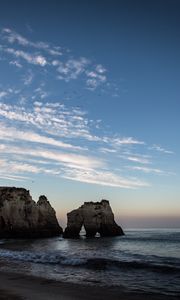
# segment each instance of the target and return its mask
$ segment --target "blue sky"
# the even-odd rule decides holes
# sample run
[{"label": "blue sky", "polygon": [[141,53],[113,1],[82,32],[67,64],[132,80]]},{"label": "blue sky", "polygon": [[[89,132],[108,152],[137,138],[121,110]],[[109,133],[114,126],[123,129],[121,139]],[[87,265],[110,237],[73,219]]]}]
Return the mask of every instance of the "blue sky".
[{"label": "blue sky", "polygon": [[180,7],[179,1],[117,1],[20,1],[1,1],[0,6],[0,163],[0,185],[8,185],[23,186],[31,190],[34,200],[41,194],[46,194],[56,209],[59,218],[64,222],[66,212],[86,201],[108,198],[111,202],[117,218],[126,226],[180,226],[179,152],[180,148],[179,131],[180,90],[179,86],[180,74],[180,23],[179,19]]}]

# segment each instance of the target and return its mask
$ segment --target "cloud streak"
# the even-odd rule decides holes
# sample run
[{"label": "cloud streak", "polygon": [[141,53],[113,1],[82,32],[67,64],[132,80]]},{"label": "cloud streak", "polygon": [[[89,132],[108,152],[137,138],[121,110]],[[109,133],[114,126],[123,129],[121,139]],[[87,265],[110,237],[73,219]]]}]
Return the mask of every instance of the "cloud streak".
[{"label": "cloud streak", "polygon": [[28,148],[24,147],[13,146],[9,147],[6,145],[2,144],[0,150],[6,153],[14,154],[17,155],[34,157],[41,158],[48,160],[52,160],[60,163],[69,165],[73,165],[77,167],[82,167],[86,169],[89,168],[94,168],[103,167],[104,163],[101,161],[93,157],[82,155],[72,153],[68,153],[62,152],[55,150],[47,150],[43,148],[38,148],[34,149],[29,147]]},{"label": "cloud streak", "polygon": [[74,169],[69,169],[71,170],[65,170],[64,174],[62,176],[67,179],[88,183],[96,184],[106,186],[133,189],[133,188],[146,187],[150,185],[147,182],[136,179],[124,178],[117,175],[111,172],[103,171],[98,171],[94,170],[86,171]]},{"label": "cloud streak", "polygon": [[143,156],[122,156],[123,159],[133,162],[143,164],[149,164],[151,163],[148,158],[146,158]]},{"label": "cloud streak", "polygon": [[41,135],[30,131],[25,131],[17,130],[16,128],[8,127],[1,123],[0,124],[0,138],[1,140],[5,140],[18,141],[18,140],[35,143],[39,144],[43,144],[47,145],[54,146],[61,148],[69,149],[74,150],[84,150],[85,148],[77,146],[76,146],[66,143],[63,142],[50,137],[44,136]]},{"label": "cloud streak", "polygon": [[25,47],[32,47],[39,50],[44,50],[50,54],[54,56],[61,56],[62,54],[63,53],[59,51],[60,47],[56,47],[52,46],[47,43],[41,42],[33,42],[24,37],[18,33],[8,28],[4,28],[1,32],[2,38],[7,41],[11,44],[13,44],[15,43]]},{"label": "cloud streak", "polygon": [[141,171],[145,173],[151,173],[160,174],[164,174],[164,171],[160,170],[161,169],[151,168],[139,166],[129,166],[128,168],[132,170],[133,170],[137,171],[135,170]]},{"label": "cloud streak", "polygon": [[163,153],[168,154],[174,154],[174,152],[173,151],[167,150],[162,147],[158,145],[154,144],[151,148],[150,146],[150,149]]}]

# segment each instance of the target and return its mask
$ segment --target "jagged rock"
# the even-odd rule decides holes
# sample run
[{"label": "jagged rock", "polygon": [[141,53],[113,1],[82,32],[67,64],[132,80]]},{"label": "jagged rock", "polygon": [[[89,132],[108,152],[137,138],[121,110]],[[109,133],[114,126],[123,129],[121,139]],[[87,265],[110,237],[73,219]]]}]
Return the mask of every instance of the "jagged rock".
[{"label": "jagged rock", "polygon": [[122,228],[115,223],[114,219],[114,215],[108,201],[103,199],[101,202],[86,202],[79,208],[67,214],[67,219],[68,219],[66,228],[63,236],[66,238],[74,238],[78,237],[83,224],[86,231],[86,237],[94,237],[98,232],[102,236],[115,236],[124,234]]},{"label": "jagged rock", "polygon": [[56,217],[55,210],[51,206],[49,202],[45,196],[40,196],[38,202],[33,201],[29,191],[23,188],[9,187],[0,187],[0,238],[36,238],[56,236],[57,235],[62,234],[62,229],[59,225]]}]

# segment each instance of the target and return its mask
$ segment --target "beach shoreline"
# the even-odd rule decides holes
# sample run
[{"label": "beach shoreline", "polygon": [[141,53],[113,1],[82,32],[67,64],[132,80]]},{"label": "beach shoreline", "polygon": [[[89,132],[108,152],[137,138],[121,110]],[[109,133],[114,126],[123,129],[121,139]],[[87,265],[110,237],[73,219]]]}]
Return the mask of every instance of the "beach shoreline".
[{"label": "beach shoreline", "polygon": [[145,294],[125,291],[120,288],[122,287],[105,287],[91,286],[82,284],[66,283],[54,280],[48,279],[16,273],[4,272],[0,272],[0,299],[3,300],[69,300],[80,300],[84,299],[89,300],[107,300],[111,299],[116,300],[142,300],[146,298],[146,300],[177,300],[179,297],[153,294]]}]

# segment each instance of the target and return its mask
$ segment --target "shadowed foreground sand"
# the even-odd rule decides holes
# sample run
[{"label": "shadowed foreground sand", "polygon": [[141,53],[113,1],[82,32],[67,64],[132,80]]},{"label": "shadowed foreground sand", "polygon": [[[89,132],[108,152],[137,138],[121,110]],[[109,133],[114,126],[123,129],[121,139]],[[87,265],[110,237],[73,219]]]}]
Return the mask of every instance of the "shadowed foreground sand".
[{"label": "shadowed foreground sand", "polygon": [[76,299],[85,300],[107,300],[111,299],[116,300],[156,300],[174,300],[178,299],[177,297],[163,296],[154,295],[134,294],[130,294],[122,292],[120,288],[95,287],[89,286],[66,283],[62,283],[62,282],[29,276],[22,275],[13,273],[5,273],[1,272],[0,277],[0,299],[3,300],[43,300],[78,300]]}]

